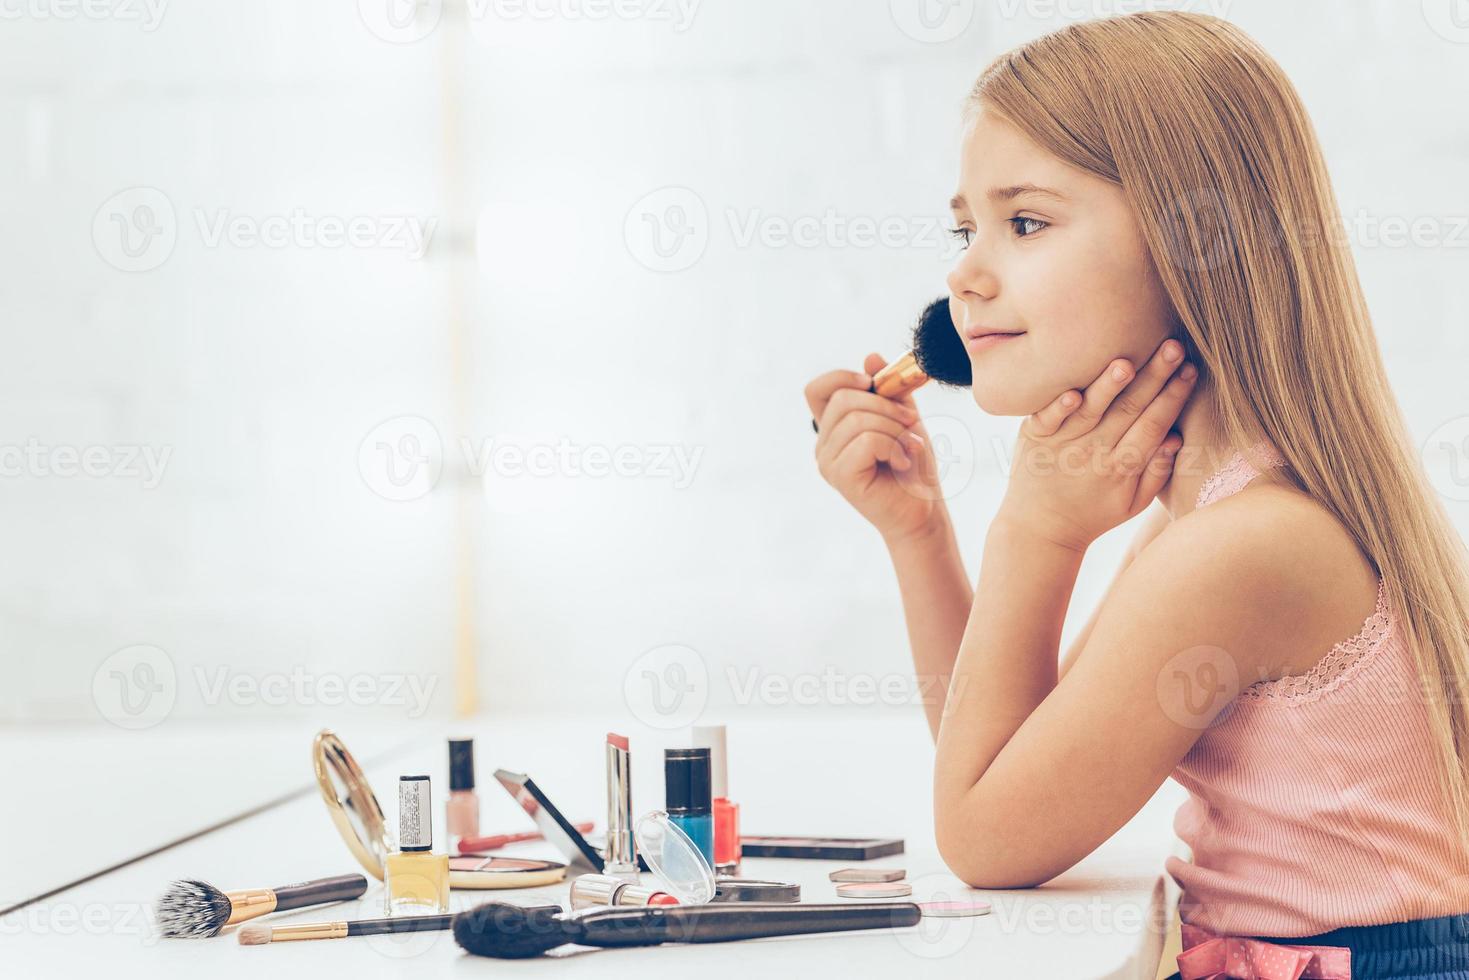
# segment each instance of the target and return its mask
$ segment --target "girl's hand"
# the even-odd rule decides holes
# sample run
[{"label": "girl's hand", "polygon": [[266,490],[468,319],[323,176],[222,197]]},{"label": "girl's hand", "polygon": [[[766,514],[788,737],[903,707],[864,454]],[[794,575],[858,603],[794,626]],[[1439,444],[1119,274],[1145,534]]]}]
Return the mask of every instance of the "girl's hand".
[{"label": "girl's hand", "polygon": [[805,388],[808,406],[819,427],[815,450],[819,472],[863,517],[873,524],[890,544],[937,529],[946,517],[933,454],[911,393],[898,400],[868,392],[872,376],[887,363],[874,352],[864,360],[865,374],[838,369],[816,377]]},{"label": "girl's hand", "polygon": [[1197,369],[1191,364],[1183,364],[1183,345],[1172,339],[1165,341],[1136,378],[1127,359],[1114,360],[1083,395],[1071,389],[1022,424],[1012,463],[1009,484],[997,517],[1065,547],[1083,552],[1095,539],[1144,510],[1170,478],[1182,437],[1169,431],[1195,388]]}]

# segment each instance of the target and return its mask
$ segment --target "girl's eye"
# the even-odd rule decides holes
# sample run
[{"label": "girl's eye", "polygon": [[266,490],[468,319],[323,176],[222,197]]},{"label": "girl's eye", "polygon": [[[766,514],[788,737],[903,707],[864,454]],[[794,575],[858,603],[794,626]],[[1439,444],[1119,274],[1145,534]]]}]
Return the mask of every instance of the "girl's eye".
[{"label": "girl's eye", "polygon": [[1038,219],[1023,217],[1016,217],[1007,220],[1015,229],[1017,237],[1023,238],[1032,235],[1048,226],[1048,223]]},{"label": "girl's eye", "polygon": [[966,249],[971,243],[973,232],[967,229],[959,228],[951,228],[948,233],[956,239],[962,242],[963,245]]}]

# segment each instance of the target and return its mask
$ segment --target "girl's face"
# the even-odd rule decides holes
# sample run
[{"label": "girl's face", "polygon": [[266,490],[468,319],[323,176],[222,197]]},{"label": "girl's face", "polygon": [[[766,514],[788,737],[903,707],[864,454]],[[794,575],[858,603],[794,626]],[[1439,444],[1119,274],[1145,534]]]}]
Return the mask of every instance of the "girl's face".
[{"label": "girl's face", "polygon": [[[948,277],[952,319],[970,355],[975,402],[992,415],[1021,416],[1039,411],[1068,388],[1085,389],[1114,358],[1126,357],[1139,369],[1171,332],[1172,310],[1130,207],[1119,186],[1073,167],[1048,153],[987,107],[978,112],[966,134],[962,153],[960,189],[951,206],[965,249]],[[1015,335],[978,342],[969,338],[980,331],[999,331]]]}]

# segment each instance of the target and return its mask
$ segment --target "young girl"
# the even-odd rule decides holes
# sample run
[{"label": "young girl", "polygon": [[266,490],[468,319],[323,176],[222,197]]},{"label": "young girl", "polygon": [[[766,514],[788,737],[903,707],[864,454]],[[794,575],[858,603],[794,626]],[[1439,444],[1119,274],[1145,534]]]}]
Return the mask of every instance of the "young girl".
[{"label": "young girl", "polygon": [[[936,746],[934,797],[937,846],[953,873],[978,888],[1033,887],[1072,867],[1130,819],[1170,775],[1190,792],[1174,823],[1192,855],[1166,867],[1181,887],[1181,976],[1244,975],[1311,962],[1307,976],[1440,977],[1469,975],[1469,592],[1464,546],[1427,481],[1387,382],[1316,138],[1297,94],[1276,63],[1236,27],[1212,17],[1151,12],[1087,23],[1052,34],[998,59],[972,90],[953,213],[965,249],[948,278],[953,323],[967,342],[976,404],[988,413],[1023,417],[1006,495],[986,534],[978,586],[971,592],[936,476],[936,465],[911,396],[894,402],[866,391],[883,358],[869,354],[862,373],[831,371],[808,385],[821,474],[882,533],[896,567],[917,673],[950,678],[948,703],[927,708]],[[1148,509],[1109,591],[1062,660],[1057,649],[1075,577],[1090,543]]]}]

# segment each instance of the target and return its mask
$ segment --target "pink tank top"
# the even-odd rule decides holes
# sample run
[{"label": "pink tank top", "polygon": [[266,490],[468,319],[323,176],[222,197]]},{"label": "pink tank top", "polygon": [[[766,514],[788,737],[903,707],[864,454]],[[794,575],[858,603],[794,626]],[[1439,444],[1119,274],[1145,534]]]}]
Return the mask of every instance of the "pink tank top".
[{"label": "pink tank top", "polygon": [[[1399,633],[1380,577],[1376,608],[1356,634],[1335,644],[1308,673],[1254,683],[1243,690],[1201,736],[1171,776],[1190,793],[1174,819],[1175,832],[1192,850],[1192,861],[1169,857],[1165,867],[1181,888],[1180,915],[1184,922],[1224,936],[1303,937],[1350,925],[1370,925],[1469,912],[1469,855],[1452,844],[1450,812],[1438,786],[1427,714],[1411,654]],[[1271,444],[1263,442],[1229,461],[1202,486],[1195,506],[1202,507],[1239,491],[1264,469],[1285,464]]]}]

